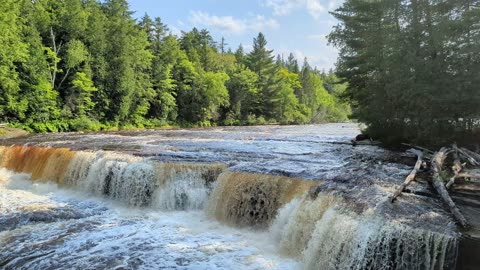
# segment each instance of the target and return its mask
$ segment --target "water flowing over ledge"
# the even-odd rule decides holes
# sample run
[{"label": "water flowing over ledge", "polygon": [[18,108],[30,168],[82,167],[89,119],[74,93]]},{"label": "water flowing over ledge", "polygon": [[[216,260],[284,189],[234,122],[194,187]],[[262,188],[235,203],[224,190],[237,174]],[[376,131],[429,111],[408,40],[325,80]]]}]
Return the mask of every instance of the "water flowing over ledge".
[{"label": "water flowing over ledge", "polygon": [[[0,147],[0,165],[10,171],[1,170],[0,185],[4,186],[15,181],[33,181],[37,183],[54,183],[60,187],[71,189],[120,202],[131,207],[137,207],[161,211],[181,211],[202,210],[209,217],[234,227],[252,228],[265,232],[267,236],[278,248],[278,253],[301,261],[303,269],[454,269],[459,237],[451,224],[447,224],[441,229],[414,227],[400,219],[386,220],[384,215],[388,212],[381,203],[375,207],[355,205],[351,198],[330,192],[331,184],[325,182],[263,174],[231,171],[221,164],[163,163],[120,153],[106,152],[73,151],[62,148],[49,148],[30,146]],[[27,225],[54,222],[60,220],[80,220],[92,214],[85,211],[62,206],[46,204],[39,208],[20,207],[16,213],[0,217],[0,231],[9,230]],[[21,261],[13,260],[8,251],[0,257],[0,265],[12,268],[27,266]],[[1,235],[0,242],[10,248],[19,239]],[[432,213],[431,219],[439,219]]]}]

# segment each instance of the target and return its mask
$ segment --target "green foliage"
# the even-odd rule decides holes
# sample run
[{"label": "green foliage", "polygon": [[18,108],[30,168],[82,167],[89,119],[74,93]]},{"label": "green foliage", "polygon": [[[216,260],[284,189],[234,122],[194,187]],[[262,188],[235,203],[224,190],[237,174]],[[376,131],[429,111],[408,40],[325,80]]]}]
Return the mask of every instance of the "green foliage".
[{"label": "green foliage", "polygon": [[103,127],[99,122],[90,118],[86,116],[81,116],[78,118],[76,118],[69,121],[69,129],[73,131],[98,131],[102,129]]},{"label": "green foliage", "polygon": [[479,121],[480,113],[480,96],[478,90],[480,79],[480,23],[480,9],[477,0],[453,1],[442,0],[438,1],[427,0],[421,1],[406,0],[396,1],[391,0],[371,1],[350,0],[332,14],[341,21],[330,35],[329,40],[340,49],[340,58],[337,66],[338,75],[345,78],[348,83],[348,87],[344,95],[349,99],[353,106],[354,117],[367,124],[370,135],[383,140],[388,143],[396,143],[408,141],[421,144],[440,145],[454,141],[467,143],[476,141],[475,133],[480,127]]},{"label": "green foliage", "polygon": [[20,82],[19,75],[16,69],[16,64],[26,61],[28,45],[21,40],[21,30],[22,28],[20,14],[20,4],[15,0],[6,0],[0,2],[0,54],[0,119],[5,120],[9,119],[22,120],[25,118],[25,112],[27,108],[27,103],[21,99],[20,92]]},{"label": "green foliage", "polygon": [[293,54],[276,64],[272,51],[268,49],[266,37],[260,32],[254,40],[252,52],[246,54],[241,45],[234,54],[223,37],[217,45],[207,29],[193,29],[178,36],[172,35],[160,18],[152,18],[146,15],[136,22],[126,0],[35,0],[5,0],[0,2],[0,98],[0,121],[5,121],[35,132],[88,131],[146,128],[174,125],[209,127],[221,123],[227,125],[252,125],[276,123],[308,123],[314,121],[313,116],[321,106],[329,108],[322,115],[322,121],[344,119],[344,105],[339,102],[344,90],[324,91],[319,72],[311,71],[313,79],[306,79]]},{"label": "green foliage", "polygon": [[70,41],[67,45],[66,58],[66,66],[69,68],[75,68],[86,60],[88,56],[88,52],[84,44],[80,41],[75,39]]},{"label": "green foliage", "polygon": [[98,90],[94,85],[92,80],[88,76],[88,75],[82,72],[77,72],[72,80],[72,84],[69,95],[66,101],[66,106],[69,108],[73,115],[84,116],[90,113],[94,109],[95,105],[92,99],[93,94]]}]

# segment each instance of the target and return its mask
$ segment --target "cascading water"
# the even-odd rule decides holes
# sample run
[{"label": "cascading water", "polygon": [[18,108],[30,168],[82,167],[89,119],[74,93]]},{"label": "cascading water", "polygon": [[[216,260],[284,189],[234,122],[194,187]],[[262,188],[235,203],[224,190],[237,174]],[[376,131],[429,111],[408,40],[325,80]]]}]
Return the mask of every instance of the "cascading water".
[{"label": "cascading water", "polygon": [[209,214],[219,220],[233,225],[242,226],[247,226],[266,227],[275,217],[278,209],[283,205],[310,188],[320,183],[316,181],[307,181],[287,177],[268,175],[245,173],[227,171],[220,175],[208,205],[207,210]]},{"label": "cascading water", "polygon": [[305,264],[305,269],[451,269],[455,267],[455,263],[457,244],[457,235],[453,234],[438,233],[410,227],[384,220],[372,214],[361,217],[353,213],[340,201],[328,195],[322,195],[314,200],[309,197],[298,198],[283,207],[279,213],[271,228],[272,237],[279,241],[282,252],[289,255],[301,257]]},{"label": "cascading water", "polygon": [[2,156],[0,160],[0,165],[13,171],[32,174],[32,180],[43,181],[51,181],[63,186],[67,186],[100,196],[105,196],[128,204],[132,206],[148,206],[164,210],[189,210],[202,209],[212,188],[212,184],[223,169],[225,165],[215,164],[168,164],[149,161],[129,155],[109,152],[76,152],[65,149],[46,148],[23,146],[14,146],[12,147],[1,147],[0,152]]},{"label": "cascading water", "polygon": [[156,189],[153,195],[153,204],[156,208],[172,210],[189,210],[202,209],[207,200],[217,176],[225,169],[224,165],[209,165],[209,166],[198,164],[169,164],[161,163],[156,165],[155,169],[158,176],[159,176],[157,181],[159,188]]},{"label": "cascading water", "polygon": [[[29,146],[0,147],[0,165],[14,172],[30,174],[32,180],[42,182],[52,181],[58,185],[123,202],[130,206],[144,207],[154,210],[199,210],[204,208],[207,216],[236,227],[252,227],[265,231],[280,253],[303,262],[302,268],[309,269],[451,269],[455,267],[458,236],[452,231],[431,231],[402,224],[401,220],[386,221],[372,209],[359,213],[339,196],[326,193],[315,194],[308,191],[323,182],[281,176],[229,171],[223,164],[196,164],[162,163],[129,155],[102,151],[91,152]],[[0,255],[0,267],[16,265],[9,256],[3,263]],[[84,217],[83,213],[69,212],[74,219]],[[44,209],[60,209],[58,213],[66,212],[60,205]],[[9,182],[0,178],[0,186]],[[9,247],[10,241],[0,238]],[[60,218],[53,214],[52,220]]]}]

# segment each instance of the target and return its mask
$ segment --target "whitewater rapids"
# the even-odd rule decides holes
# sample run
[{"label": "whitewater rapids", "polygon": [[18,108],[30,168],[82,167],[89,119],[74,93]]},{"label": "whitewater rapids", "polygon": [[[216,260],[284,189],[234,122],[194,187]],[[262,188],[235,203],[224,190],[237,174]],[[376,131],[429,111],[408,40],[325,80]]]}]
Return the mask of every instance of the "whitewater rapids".
[{"label": "whitewater rapids", "polygon": [[232,228],[210,219],[201,211],[162,211],[146,208],[142,209],[129,207],[124,204],[89,196],[81,192],[60,188],[54,183],[33,183],[26,174],[16,174],[0,168],[0,268],[6,269],[180,269],[298,269],[302,267],[300,262],[277,254],[275,245],[266,232],[256,232]]},{"label": "whitewater rapids", "polygon": [[[19,145],[0,147],[0,268],[13,269],[306,269],[453,269],[456,263],[459,235],[450,217],[428,196],[407,195],[401,198],[401,204],[387,204],[388,195],[397,176],[406,172],[399,165],[371,163],[372,169],[380,172],[382,179],[376,180],[367,177],[370,167],[364,169],[366,173],[358,172],[358,163],[349,160],[336,170],[326,171],[321,179],[316,179],[311,175],[265,174],[259,162],[253,170],[245,169],[246,163],[226,164],[222,162],[205,163],[193,162],[182,163],[116,152],[100,151],[76,151],[65,148],[59,148]],[[319,166],[311,160],[293,155],[292,164]],[[285,148],[277,161],[290,157],[289,151],[304,152],[305,149]],[[356,169],[355,178],[348,178],[348,171]]]}]

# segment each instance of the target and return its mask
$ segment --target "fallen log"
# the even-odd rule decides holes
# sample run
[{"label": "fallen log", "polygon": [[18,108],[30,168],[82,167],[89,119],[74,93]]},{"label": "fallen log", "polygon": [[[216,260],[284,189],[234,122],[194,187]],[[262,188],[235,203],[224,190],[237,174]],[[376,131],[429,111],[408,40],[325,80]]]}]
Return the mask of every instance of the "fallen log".
[{"label": "fallen log", "polygon": [[465,217],[461,213],[459,209],[458,209],[448,193],[447,189],[445,187],[441,174],[441,169],[448,152],[448,148],[442,148],[435,154],[431,162],[432,166],[433,174],[432,184],[435,189],[442,199],[448,206],[451,212],[462,227],[467,227],[468,223]]},{"label": "fallen log", "polygon": [[454,178],[467,178],[476,179],[480,179],[480,175],[478,174],[462,173],[460,174],[459,174]]},{"label": "fallen log", "polygon": [[391,198],[391,202],[393,203],[396,199],[410,183],[414,180],[417,173],[420,169],[423,162],[423,152],[416,149],[410,149],[408,152],[415,154],[417,157],[417,161],[413,169],[409,175],[408,175],[403,183],[395,192]]},{"label": "fallen log", "polygon": [[465,152],[471,157],[478,163],[480,163],[480,154],[474,152],[466,148],[463,148],[462,146],[461,150],[463,150]]},{"label": "fallen log", "polygon": [[461,148],[457,150],[463,157],[467,159],[470,164],[474,166],[480,166],[480,161],[477,161],[470,153],[469,155],[469,150],[464,148]]},{"label": "fallen log", "polygon": [[458,148],[456,144],[453,144],[453,151],[454,160],[452,168],[453,173],[454,171],[454,176],[452,176],[447,184],[446,183],[446,188],[448,189],[454,184],[456,179],[460,177],[458,177],[459,173],[463,170],[463,167],[459,159],[458,150]]},{"label": "fallen log", "polygon": [[418,146],[405,143],[402,143],[402,145],[418,149],[430,154],[434,154],[435,152],[426,148]]}]

